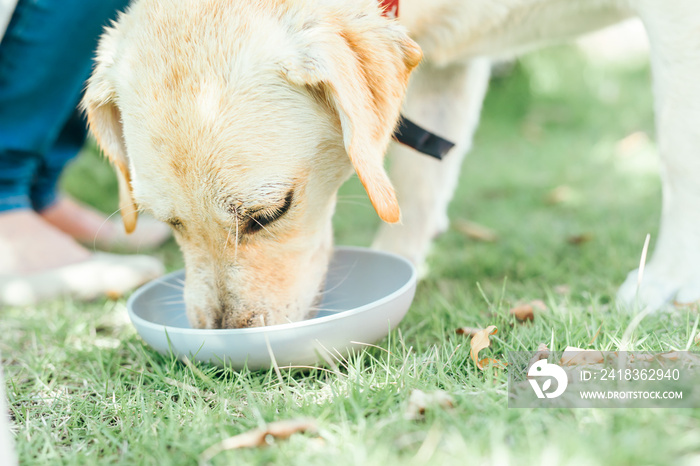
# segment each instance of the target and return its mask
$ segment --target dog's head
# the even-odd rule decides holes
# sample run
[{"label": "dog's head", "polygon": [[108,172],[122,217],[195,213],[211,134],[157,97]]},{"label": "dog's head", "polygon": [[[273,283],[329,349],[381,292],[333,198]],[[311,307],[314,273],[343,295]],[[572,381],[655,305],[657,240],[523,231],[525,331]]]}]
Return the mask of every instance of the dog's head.
[{"label": "dog's head", "polygon": [[100,40],[96,66],[87,87],[83,103],[93,135],[116,168],[120,188],[120,208],[127,232],[134,229],[139,208],[170,224],[186,261],[185,301],[192,326],[204,328],[233,328],[276,324],[300,320],[312,312],[320,294],[332,246],[331,222],[337,189],[355,169],[381,219],[397,223],[400,215],[396,197],[383,167],[383,155],[394,129],[409,74],[421,58],[420,50],[396,23],[381,18],[375,0],[352,1],[330,0],[248,2],[224,0],[138,0]]}]

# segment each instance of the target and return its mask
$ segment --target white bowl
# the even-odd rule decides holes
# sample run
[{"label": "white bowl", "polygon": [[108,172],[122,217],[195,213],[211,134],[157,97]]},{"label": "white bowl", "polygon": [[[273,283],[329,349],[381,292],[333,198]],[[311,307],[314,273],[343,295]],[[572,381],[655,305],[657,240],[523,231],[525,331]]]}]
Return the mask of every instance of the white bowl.
[{"label": "white bowl", "polygon": [[323,362],[337,361],[339,357],[377,342],[397,326],[406,313],[414,297],[416,284],[416,270],[410,262],[397,255],[357,247],[340,247],[335,249],[326,280],[324,296],[317,316],[304,321],[264,327],[236,329],[192,329],[186,317],[182,289],[184,271],[175,272],[148,283],[136,291],[127,302],[128,313],[138,332],[145,341],[160,353],[240,369],[247,367],[252,370],[270,368],[274,361],[279,367],[308,366]]}]

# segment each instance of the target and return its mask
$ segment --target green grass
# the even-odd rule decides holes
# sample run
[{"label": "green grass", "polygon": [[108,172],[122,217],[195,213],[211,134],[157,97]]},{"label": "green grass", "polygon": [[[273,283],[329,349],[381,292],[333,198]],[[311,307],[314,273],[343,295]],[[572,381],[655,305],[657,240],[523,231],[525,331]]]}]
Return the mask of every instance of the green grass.
[{"label": "green grass", "polygon": [[[507,409],[505,372],[491,369],[479,372],[468,357],[468,340],[453,333],[456,327],[498,325],[492,348],[483,352],[502,359],[508,350],[534,350],[541,342],[558,351],[568,345],[605,350],[616,350],[632,318],[611,305],[616,288],[637,262],[646,233],[655,234],[660,202],[660,186],[653,165],[653,147],[644,143],[621,149],[617,142],[634,132],[654,133],[647,65],[594,65],[583,60],[572,47],[560,47],[526,57],[508,77],[493,80],[473,152],[465,163],[461,187],[451,208],[452,218],[466,218],[494,229],[500,236],[496,243],[477,242],[451,230],[438,240],[430,261],[431,273],[419,286],[416,299],[403,323],[380,346],[353,357],[337,370],[289,371],[235,372],[202,365],[190,365],[158,355],[143,343],[127,320],[124,300],[83,304],[65,300],[27,309],[2,309],[2,351],[19,455],[24,464],[195,464],[204,450],[223,439],[270,421],[306,416],[318,420],[321,439],[301,434],[263,449],[228,451],[215,457],[212,464],[495,464],[574,464],[655,465],[691,463],[700,459],[700,411],[647,409]],[[632,348],[658,351],[689,348],[697,331],[698,311],[686,309],[647,317],[633,335]],[[89,152],[72,167],[64,186],[108,212],[115,208],[116,186],[108,167]],[[377,220],[355,179],[344,186],[337,216],[337,243],[368,245]],[[403,419],[411,389],[448,391],[456,401],[454,410],[429,410],[424,421]],[[530,324],[517,324],[506,312],[515,301],[543,298],[550,308]],[[183,264],[173,243],[155,252],[174,269]],[[556,186],[566,186],[570,195],[553,205],[545,200]],[[575,246],[567,239],[585,233],[589,241]]]}]

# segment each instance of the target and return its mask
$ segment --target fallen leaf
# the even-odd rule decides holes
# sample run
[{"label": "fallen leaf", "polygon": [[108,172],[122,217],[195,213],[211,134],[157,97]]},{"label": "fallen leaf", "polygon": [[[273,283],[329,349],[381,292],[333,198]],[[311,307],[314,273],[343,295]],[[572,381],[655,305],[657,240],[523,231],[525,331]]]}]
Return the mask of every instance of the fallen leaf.
[{"label": "fallen leaf", "polygon": [[625,158],[633,155],[639,152],[643,149],[651,145],[651,141],[649,137],[645,132],[638,131],[632,133],[619,141],[617,143],[615,147],[615,152],[617,156]]},{"label": "fallen leaf", "polygon": [[594,336],[593,337],[589,342],[589,345],[592,345],[595,341],[599,335],[601,331],[602,327],[602,324],[601,324],[598,329]]},{"label": "fallen leaf", "polygon": [[660,353],[632,354],[632,360],[645,361],[652,361],[656,359],[663,358],[663,359],[675,361],[680,359],[684,359],[684,353],[676,351],[670,351],[672,352]]},{"label": "fallen leaf", "polygon": [[201,461],[206,462],[218,454],[223,451],[244,448],[252,448],[266,446],[270,444],[274,439],[286,439],[295,433],[309,432],[313,433],[317,432],[317,425],[315,420],[306,418],[277,421],[268,424],[263,428],[257,428],[226,439],[210,447],[201,454]]},{"label": "fallen leaf", "polygon": [[697,310],[700,306],[700,301],[688,302],[681,302],[674,300],[673,303],[674,306],[680,308],[687,308],[693,310]]},{"label": "fallen leaf", "polygon": [[546,311],[547,307],[545,303],[541,300],[534,300],[527,303],[519,304],[514,307],[510,309],[509,313],[514,316],[517,320],[521,321],[532,320],[534,319],[535,310]]},{"label": "fallen leaf", "polygon": [[544,301],[537,299],[539,300],[534,300],[529,303],[533,306],[533,308],[537,309],[541,311],[546,311],[547,307]]},{"label": "fallen leaf", "polygon": [[560,360],[559,365],[566,365],[568,366],[575,365],[596,364],[604,362],[604,356],[601,351],[578,348],[569,346],[565,348],[564,352]]},{"label": "fallen leaf", "polygon": [[530,321],[534,319],[534,307],[530,304],[523,304],[510,309],[509,313],[517,319],[517,320],[522,321],[530,320]]},{"label": "fallen leaf", "polygon": [[120,299],[123,295],[124,294],[120,291],[114,290],[108,290],[104,293],[107,299],[115,301]]},{"label": "fallen leaf", "polygon": [[694,353],[685,351],[669,351],[671,352],[659,353],[630,353],[630,362],[643,361],[648,361],[646,362],[656,361],[662,363],[664,360],[669,361],[680,361],[694,365],[700,365],[700,356]]},{"label": "fallen leaf", "polygon": [[573,199],[574,195],[573,189],[566,185],[562,185],[555,188],[548,193],[545,199],[546,202],[553,205],[562,203],[567,202]]},{"label": "fallen leaf", "polygon": [[482,365],[478,359],[479,352],[484,349],[490,346],[490,336],[497,333],[497,326],[492,325],[478,332],[473,335],[470,344],[471,348],[470,353],[472,359],[479,369],[483,369]]},{"label": "fallen leaf", "polygon": [[479,361],[479,363],[482,368],[489,366],[493,366],[497,368],[505,368],[508,364],[508,363],[497,359],[491,358],[484,358]]},{"label": "fallen leaf", "polygon": [[521,125],[521,131],[524,137],[530,142],[538,142],[542,137],[544,131],[541,125],[529,120],[525,120]]},{"label": "fallen leaf", "polygon": [[479,332],[483,330],[484,329],[479,328],[469,327],[459,327],[461,328],[457,328],[455,332],[460,335],[466,335],[472,337]]},{"label": "fallen leaf", "polygon": [[530,360],[528,367],[532,365],[538,361],[542,359],[546,359],[550,356],[550,351],[546,344],[540,343],[537,349],[537,351]]},{"label": "fallen leaf", "polygon": [[442,390],[438,390],[427,393],[417,389],[413,389],[409,397],[408,404],[405,413],[405,418],[412,420],[420,419],[424,417],[426,410],[432,407],[438,407],[442,409],[450,409],[454,406],[452,397],[446,392]]},{"label": "fallen leaf", "polygon": [[594,238],[593,234],[589,233],[582,233],[584,234],[574,235],[567,238],[567,243],[571,244],[572,245],[580,245],[589,242]]},{"label": "fallen leaf", "polygon": [[685,351],[681,352],[677,351],[671,351],[673,352],[663,353],[659,354],[658,357],[661,358],[674,361],[679,360],[690,363],[696,364],[696,365],[700,363],[700,358],[697,354]]},{"label": "fallen leaf", "polygon": [[456,230],[466,236],[466,237],[480,241],[489,242],[496,242],[499,236],[491,229],[485,226],[469,221],[462,219],[458,219],[453,222],[453,225]]}]

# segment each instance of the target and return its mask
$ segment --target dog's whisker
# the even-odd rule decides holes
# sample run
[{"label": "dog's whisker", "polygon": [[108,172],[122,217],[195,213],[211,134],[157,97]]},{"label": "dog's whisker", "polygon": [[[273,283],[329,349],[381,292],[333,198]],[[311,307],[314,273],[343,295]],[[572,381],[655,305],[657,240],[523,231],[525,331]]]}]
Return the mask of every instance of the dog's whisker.
[{"label": "dog's whisker", "polygon": [[222,251],[222,253],[226,251],[226,249],[228,246],[231,234],[231,231],[234,225],[233,221],[232,221],[230,226],[229,227],[226,240],[225,239],[224,245]]},{"label": "dog's whisker", "polygon": [[118,208],[104,220],[98,229],[93,238],[92,247],[93,251],[97,250],[97,239],[101,230],[111,219],[111,218],[122,210],[121,208]]},{"label": "dog's whisker", "polygon": [[332,288],[326,289],[325,289],[317,294],[322,296],[328,294],[336,289],[344,283],[348,278],[353,269],[357,264],[358,263],[353,263],[348,269],[346,273]]},{"label": "dog's whisker", "polygon": [[338,195],[337,198],[340,199],[351,198],[355,198],[366,199],[367,197],[366,195],[362,194],[345,194],[341,195]]},{"label": "dog's whisker", "polygon": [[310,309],[310,312],[332,312],[334,313],[341,312],[341,310],[332,308],[327,308],[323,307],[325,308],[314,308]]},{"label": "dog's whisker", "polygon": [[185,303],[184,299],[172,299],[173,297],[171,294],[170,296],[166,296],[158,298],[153,300],[153,303],[160,305],[176,305],[185,304]]},{"label": "dog's whisker", "polygon": [[176,295],[169,294],[168,295],[159,297],[153,299],[153,301],[159,303],[164,301],[173,299],[175,296]]},{"label": "dog's whisker", "polygon": [[233,264],[236,265],[237,263],[237,258],[239,239],[239,219],[238,215],[235,215],[235,233],[234,256]]},{"label": "dog's whisker", "polygon": [[160,284],[164,285],[171,288],[179,291],[183,291],[184,289],[184,283],[182,284],[183,285],[170,283],[166,281],[162,281]]},{"label": "dog's whisker", "polygon": [[253,217],[249,215],[246,217],[252,220],[256,223],[264,230],[274,238],[275,238],[276,240],[277,236],[271,232],[261,223],[256,219]]},{"label": "dog's whisker", "polygon": [[175,300],[173,301],[169,301],[161,303],[163,305],[184,305],[186,301],[182,300]]},{"label": "dog's whisker", "polygon": [[353,205],[360,206],[370,208],[371,210],[371,206],[370,204],[358,201],[348,200],[338,200],[336,204]]}]

